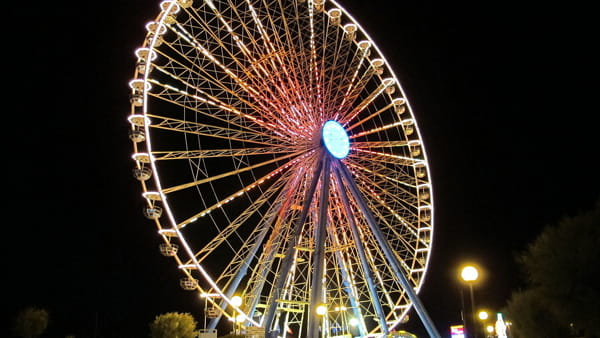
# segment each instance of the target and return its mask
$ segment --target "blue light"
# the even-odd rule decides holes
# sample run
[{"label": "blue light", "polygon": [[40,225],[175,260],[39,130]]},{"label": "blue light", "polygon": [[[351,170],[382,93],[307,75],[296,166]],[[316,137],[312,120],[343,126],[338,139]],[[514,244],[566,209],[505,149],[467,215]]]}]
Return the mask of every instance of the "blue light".
[{"label": "blue light", "polygon": [[348,154],[350,149],[350,145],[348,136],[345,130],[342,125],[335,121],[331,120],[326,122],[323,126],[322,131],[322,135],[325,146],[330,153],[336,158],[340,159],[345,158]]}]

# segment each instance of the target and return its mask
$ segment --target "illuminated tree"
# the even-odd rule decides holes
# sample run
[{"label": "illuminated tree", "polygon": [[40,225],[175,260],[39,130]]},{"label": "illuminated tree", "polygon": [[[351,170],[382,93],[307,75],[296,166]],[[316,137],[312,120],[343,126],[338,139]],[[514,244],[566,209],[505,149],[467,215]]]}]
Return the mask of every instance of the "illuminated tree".
[{"label": "illuminated tree", "polygon": [[151,338],[192,338],[196,337],[198,333],[196,327],[197,323],[191,314],[187,313],[178,313],[172,312],[160,315],[156,317],[150,326],[150,334]]},{"label": "illuminated tree", "polygon": [[46,329],[48,324],[49,316],[48,312],[45,310],[32,307],[28,307],[20,312],[17,317],[15,321],[14,331],[15,335],[19,337],[30,338],[39,337]]}]

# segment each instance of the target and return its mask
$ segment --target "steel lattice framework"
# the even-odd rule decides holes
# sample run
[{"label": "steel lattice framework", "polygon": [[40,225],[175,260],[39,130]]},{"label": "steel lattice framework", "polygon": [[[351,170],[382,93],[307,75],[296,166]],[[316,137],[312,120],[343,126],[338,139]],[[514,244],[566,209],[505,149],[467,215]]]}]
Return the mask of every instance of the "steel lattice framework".
[{"label": "steel lattice framework", "polygon": [[[219,319],[242,314],[243,327],[263,327],[265,332],[278,331],[285,337],[288,328],[304,336],[339,334],[354,330],[361,334],[387,332],[399,324],[413,305],[424,321],[428,319],[415,296],[423,283],[430,255],[433,232],[433,204],[427,159],[414,115],[397,79],[383,55],[357,22],[337,2],[320,0],[231,0],[227,1],[176,0],[161,2],[158,16],[146,25],[147,34],[142,46],[136,50],[137,62],[131,89],[130,138],[133,142],[134,174],[141,184],[146,203],[143,214],[154,222],[163,241],[162,253],[175,259],[184,276],[181,287],[201,293],[216,316],[209,325],[215,327]],[[324,123],[331,120],[343,125],[350,143],[350,153],[343,159],[333,158],[324,147],[321,132]],[[327,304],[326,316],[314,315],[315,306]],[[242,305],[231,304],[234,294],[243,297]]]}]

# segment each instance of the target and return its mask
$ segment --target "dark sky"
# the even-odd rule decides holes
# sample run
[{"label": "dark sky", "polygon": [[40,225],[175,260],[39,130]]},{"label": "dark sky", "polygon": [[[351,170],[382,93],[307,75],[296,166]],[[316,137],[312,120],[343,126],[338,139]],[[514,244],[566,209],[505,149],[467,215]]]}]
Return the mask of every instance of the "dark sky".
[{"label": "dark sky", "polygon": [[[520,2],[498,2],[481,4],[345,0],[340,2],[360,22],[393,66],[418,120],[431,167],[436,211],[435,235],[430,268],[420,297],[441,334],[446,338],[449,325],[460,323],[460,301],[459,264],[473,260],[485,270],[486,278],[475,289],[475,302],[497,311],[523,282],[513,257],[537,236],[545,225],[557,222],[561,217],[591,208],[600,195],[597,122],[598,108],[594,45],[596,41],[590,7],[525,6]],[[51,311],[50,337],[61,337],[72,332],[84,337],[147,337],[149,324],[156,315],[171,311],[192,312],[200,322],[202,303],[178,286],[179,273],[172,261],[160,256],[155,228],[141,214],[142,201],[139,186],[132,176],[131,145],[127,137],[128,83],[133,74],[135,48],[143,43],[145,23],[157,15],[158,2],[137,0],[104,2],[49,2],[44,5],[10,5],[6,12],[12,23],[4,28],[3,51],[4,89],[3,130],[4,158],[3,247],[5,292],[0,336],[6,336],[10,320],[23,306],[39,306]],[[419,318],[413,314],[410,324],[420,330]]]}]

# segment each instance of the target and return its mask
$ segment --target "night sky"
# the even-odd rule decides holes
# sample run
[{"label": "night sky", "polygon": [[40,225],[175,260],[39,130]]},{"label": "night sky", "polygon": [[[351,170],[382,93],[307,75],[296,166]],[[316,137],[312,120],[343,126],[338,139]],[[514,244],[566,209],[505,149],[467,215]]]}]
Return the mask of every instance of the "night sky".
[{"label": "night sky", "polygon": [[[597,123],[596,36],[592,31],[591,8],[524,5],[518,1],[481,4],[345,0],[340,2],[362,25],[392,65],[411,104],[421,132],[431,168],[435,205],[435,231],[430,267],[420,297],[440,333],[447,338],[449,325],[460,323],[461,285],[458,279],[458,266],[469,260],[482,266],[485,277],[474,289],[476,304],[498,311],[524,282],[513,257],[535,239],[545,225],[556,223],[562,217],[590,209],[600,196]],[[134,49],[143,43],[145,24],[158,13],[158,0],[105,2],[50,2],[40,5],[10,4],[5,13],[12,23],[4,28],[3,52],[4,87],[2,121],[4,196],[2,207],[4,289],[1,336],[7,336],[11,320],[22,307],[37,306],[49,310],[51,319],[47,337],[62,337],[71,333],[85,337],[147,337],[149,324],[157,314],[174,311],[191,313],[202,323],[202,301],[179,287],[180,274],[172,260],[162,257],[158,250],[159,238],[152,223],[141,215],[143,203],[138,182],[132,177],[131,145],[127,135],[129,106],[128,83],[134,73]],[[407,328],[423,332],[418,317],[413,312]]]}]

